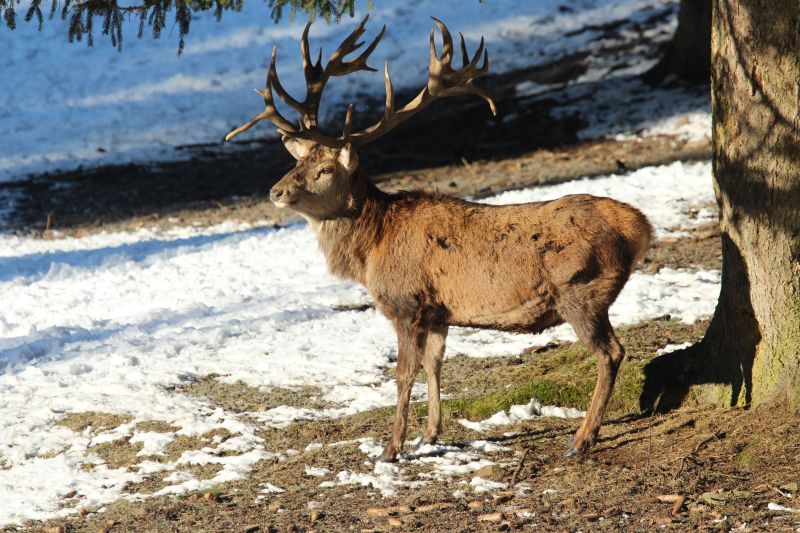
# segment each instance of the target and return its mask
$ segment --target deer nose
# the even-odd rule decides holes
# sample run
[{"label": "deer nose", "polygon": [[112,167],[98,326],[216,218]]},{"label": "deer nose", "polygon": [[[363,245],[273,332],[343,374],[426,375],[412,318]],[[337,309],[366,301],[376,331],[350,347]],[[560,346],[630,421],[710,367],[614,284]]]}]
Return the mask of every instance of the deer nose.
[{"label": "deer nose", "polygon": [[275,202],[279,201],[286,196],[285,191],[284,189],[273,187],[270,191],[270,201]]}]

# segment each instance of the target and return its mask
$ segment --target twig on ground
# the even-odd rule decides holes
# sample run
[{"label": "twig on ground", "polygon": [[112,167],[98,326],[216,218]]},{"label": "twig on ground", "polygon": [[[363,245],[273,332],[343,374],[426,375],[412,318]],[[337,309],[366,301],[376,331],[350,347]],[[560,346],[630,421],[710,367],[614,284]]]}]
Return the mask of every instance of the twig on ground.
[{"label": "twig on ground", "polygon": [[769,488],[781,495],[782,497],[790,499],[793,497],[791,495],[786,493],[778,488],[770,485]]},{"label": "twig on ground", "polygon": [[649,476],[650,464],[651,464],[652,438],[652,432],[648,437],[648,444],[647,457],[645,469],[643,477],[642,489],[641,492],[644,493],[647,487],[647,480]]},{"label": "twig on ground", "polygon": [[746,481],[750,481],[750,477],[732,475],[723,472],[719,472],[709,471],[704,474],[720,477],[724,477],[737,480]]},{"label": "twig on ground", "polygon": [[675,516],[679,513],[684,504],[686,500],[685,496],[680,496],[674,503],[671,512],[672,515]]},{"label": "twig on ground", "polygon": [[522,469],[526,459],[531,449],[527,448],[526,449],[522,456],[518,465],[514,471],[512,475],[510,485],[511,487],[515,486],[517,482],[517,478]]}]

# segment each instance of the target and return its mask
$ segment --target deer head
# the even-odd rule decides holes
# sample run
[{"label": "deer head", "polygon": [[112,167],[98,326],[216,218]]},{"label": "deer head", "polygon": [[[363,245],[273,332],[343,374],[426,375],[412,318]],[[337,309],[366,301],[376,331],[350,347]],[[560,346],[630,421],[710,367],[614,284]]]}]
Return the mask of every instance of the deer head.
[{"label": "deer head", "polygon": [[356,208],[366,183],[366,178],[361,177],[362,183],[356,183],[359,177],[356,172],[358,165],[358,157],[351,144],[340,148],[333,148],[311,141],[306,141],[285,137],[283,141],[287,149],[297,161],[295,168],[285,175],[270,191],[270,199],[277,207],[288,207],[309,218],[319,220],[340,216]]},{"label": "deer head", "polygon": [[[463,35],[459,34],[463,63],[461,69],[453,69],[454,44],[451,34],[441,21],[433,19],[442,34],[443,45],[441,54],[437,54],[433,28],[430,33],[429,83],[414,98],[400,109],[395,109],[395,96],[387,63],[385,67],[385,108],[383,116],[378,122],[361,131],[353,132],[351,128],[353,105],[348,106],[343,132],[337,137],[324,134],[318,127],[318,112],[323,91],[330,77],[346,75],[358,71],[376,71],[365,63],[386,31],[386,26],[360,55],[349,61],[343,59],[365,44],[357,41],[365,31],[368,14],[332,55],[324,68],[321,63],[322,50],[314,64],[309,53],[308,34],[311,23],[306,24],[301,41],[301,48],[306,85],[306,98],[300,102],[287,93],[278,79],[276,68],[276,50],[273,46],[270,66],[267,73],[265,90],[256,90],[264,99],[265,109],[248,122],[226,135],[226,141],[263,120],[268,119],[276,126],[288,151],[297,161],[295,168],[287,174],[271,189],[270,198],[278,207],[288,207],[308,217],[319,219],[333,217],[356,206],[362,178],[357,174],[358,158],[355,147],[378,139],[437,99],[448,96],[475,94],[487,101],[493,114],[497,112],[493,100],[483,89],[473,86],[474,79],[487,73],[489,65],[483,39],[473,57],[469,57]],[[296,126],[278,111],[273,99],[273,89],[285,104],[297,111],[301,117]],[[482,55],[484,64],[477,67]]]}]

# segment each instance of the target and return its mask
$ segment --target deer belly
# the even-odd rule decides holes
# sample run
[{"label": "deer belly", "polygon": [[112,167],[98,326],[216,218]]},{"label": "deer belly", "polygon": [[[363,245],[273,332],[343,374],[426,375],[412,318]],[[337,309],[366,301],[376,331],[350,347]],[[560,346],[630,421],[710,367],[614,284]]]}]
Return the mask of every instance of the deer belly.
[{"label": "deer belly", "polygon": [[538,332],[563,322],[554,309],[554,300],[548,295],[537,294],[532,291],[522,299],[503,290],[488,292],[477,291],[457,301],[445,302],[445,306],[449,311],[451,325],[533,333]]}]

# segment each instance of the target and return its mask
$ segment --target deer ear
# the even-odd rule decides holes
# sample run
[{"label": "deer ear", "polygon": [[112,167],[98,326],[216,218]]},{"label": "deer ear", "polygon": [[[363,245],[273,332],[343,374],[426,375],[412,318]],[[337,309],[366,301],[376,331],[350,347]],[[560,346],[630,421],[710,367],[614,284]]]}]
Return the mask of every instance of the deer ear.
[{"label": "deer ear", "polygon": [[347,143],[344,147],[340,149],[338,160],[341,165],[350,173],[352,173],[357,169],[359,161],[358,156],[351,144]]},{"label": "deer ear", "polygon": [[309,153],[314,144],[313,141],[309,141],[301,139],[294,138],[284,135],[282,137],[282,141],[286,149],[296,160],[304,159]]}]

